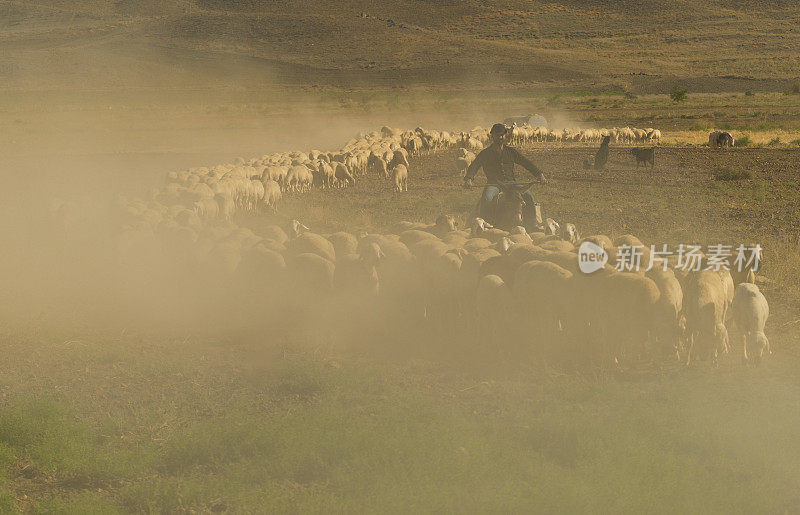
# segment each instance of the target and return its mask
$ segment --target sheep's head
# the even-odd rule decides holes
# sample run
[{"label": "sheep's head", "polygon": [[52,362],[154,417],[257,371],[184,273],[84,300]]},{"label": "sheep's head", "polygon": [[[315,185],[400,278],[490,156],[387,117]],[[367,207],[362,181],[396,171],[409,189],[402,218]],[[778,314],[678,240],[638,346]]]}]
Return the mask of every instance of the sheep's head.
[{"label": "sheep's head", "polygon": [[560,227],[560,235],[562,240],[568,241],[576,245],[580,238],[579,234],[575,225],[571,223],[567,223]]},{"label": "sheep's head", "polygon": [[545,224],[545,233],[549,235],[555,235],[559,233],[560,228],[560,224],[551,218],[547,218]]},{"label": "sheep's head", "polygon": [[493,226],[480,217],[476,217],[472,222],[471,229],[474,234],[479,234],[485,230],[493,228]]},{"label": "sheep's head", "polygon": [[497,250],[502,254],[506,254],[511,248],[514,244],[509,238],[504,236],[498,241],[497,246]]},{"label": "sheep's head", "polygon": [[290,231],[295,238],[306,232],[310,230],[307,226],[296,220],[292,220],[290,223]]},{"label": "sheep's head", "polygon": [[449,214],[443,214],[436,218],[436,226],[447,231],[455,231],[457,227],[457,223],[455,217]]}]

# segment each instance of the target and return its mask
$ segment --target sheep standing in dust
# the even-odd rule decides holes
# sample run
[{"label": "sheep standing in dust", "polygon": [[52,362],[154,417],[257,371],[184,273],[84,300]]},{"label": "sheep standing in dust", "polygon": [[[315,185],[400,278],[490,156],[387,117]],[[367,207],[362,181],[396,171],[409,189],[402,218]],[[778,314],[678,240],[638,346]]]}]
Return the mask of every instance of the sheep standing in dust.
[{"label": "sheep standing in dust", "polygon": [[681,286],[672,269],[655,267],[646,272],[646,276],[654,281],[660,292],[660,297],[654,309],[653,327],[654,331],[654,340],[659,344],[655,352],[662,357],[677,357],[681,342],[682,328],[683,293]]},{"label": "sheep standing in dust", "polygon": [[660,298],[660,291],[654,281],[640,274],[623,272],[609,275],[605,281],[604,291],[600,294],[602,299],[599,307],[612,357],[620,363],[638,358],[649,342],[650,331],[653,326],[656,306]]},{"label": "sheep standing in dust", "polygon": [[475,160],[476,156],[475,154],[465,149],[461,148],[460,154],[464,154],[458,156],[456,160],[458,169],[461,175],[464,176],[469,165]]},{"label": "sheep standing in dust", "polygon": [[263,182],[264,188],[264,204],[270,208],[275,213],[277,213],[277,203],[281,200],[282,196],[280,185],[276,181],[269,179]]},{"label": "sheep standing in dust", "polygon": [[395,191],[400,192],[404,191],[408,191],[408,170],[405,165],[399,164],[393,168],[391,173],[393,182],[395,187]]},{"label": "sheep standing in dust", "polygon": [[754,366],[759,364],[764,354],[771,354],[769,342],[764,332],[764,328],[769,314],[769,305],[757,285],[749,283],[740,283],[735,289],[734,297],[731,305],[732,317],[736,328],[741,335],[742,355],[743,363],[751,362]]},{"label": "sheep standing in dust", "polygon": [[688,345],[686,363],[690,362],[696,346],[703,357],[711,357],[715,362],[719,354],[727,352],[728,346],[728,334],[724,322],[727,300],[726,289],[720,274],[714,271],[705,270],[692,273],[685,279],[683,306],[686,319],[686,328],[688,339]]},{"label": "sheep standing in dust", "polygon": [[292,281],[298,286],[298,292],[305,301],[310,304],[322,300],[316,295],[325,294],[330,294],[333,290],[335,267],[334,263],[318,254],[308,253],[301,253],[291,258],[287,263]]},{"label": "sheep standing in dust", "polygon": [[519,316],[526,334],[529,338],[536,335],[537,344],[548,346],[541,351],[554,350],[552,346],[559,344],[560,324],[568,314],[571,295],[571,286],[573,274],[555,263],[540,261],[529,261],[519,267],[516,272],[514,282],[514,292],[519,312]]},{"label": "sheep standing in dust", "polygon": [[393,151],[393,155],[391,159],[387,164],[387,168],[391,169],[398,165],[402,164],[407,167],[409,166],[408,156],[408,152],[404,148],[400,148]]},{"label": "sheep standing in dust", "polygon": [[336,162],[334,169],[334,174],[338,185],[341,186],[348,186],[346,185],[354,186],[356,181],[345,164],[340,162]]},{"label": "sheep standing in dust", "polygon": [[313,182],[313,175],[308,167],[301,165],[292,166],[287,173],[286,180],[286,186],[287,190],[295,192],[305,192],[309,190]]},{"label": "sheep standing in dust", "polygon": [[647,139],[651,141],[655,142],[661,139],[662,135],[660,130],[656,129],[650,129],[647,133]]},{"label": "sheep standing in dust", "polygon": [[367,165],[369,170],[373,172],[380,177],[388,178],[388,171],[387,162],[381,157],[377,155],[372,151],[369,156]]}]

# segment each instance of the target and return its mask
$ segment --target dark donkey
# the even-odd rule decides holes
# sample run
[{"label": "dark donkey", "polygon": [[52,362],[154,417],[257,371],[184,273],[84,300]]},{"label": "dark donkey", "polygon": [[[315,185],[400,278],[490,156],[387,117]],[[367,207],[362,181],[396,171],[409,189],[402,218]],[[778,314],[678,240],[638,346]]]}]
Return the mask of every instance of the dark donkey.
[{"label": "dark donkey", "polygon": [[653,168],[654,164],[654,148],[634,148],[630,150],[631,154],[635,156],[636,160],[636,165],[638,169],[640,163],[644,163],[646,169],[648,161]]}]

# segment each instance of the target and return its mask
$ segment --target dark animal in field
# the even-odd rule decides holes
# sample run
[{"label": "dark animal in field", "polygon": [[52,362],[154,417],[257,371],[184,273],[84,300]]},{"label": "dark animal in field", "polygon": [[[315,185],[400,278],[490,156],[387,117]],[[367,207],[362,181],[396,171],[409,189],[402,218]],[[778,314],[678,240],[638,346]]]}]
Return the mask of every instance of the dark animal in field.
[{"label": "dark animal in field", "polygon": [[709,136],[709,146],[713,148],[728,148],[734,146],[734,140],[731,134],[725,131],[713,131]]},{"label": "dark animal in field", "polygon": [[654,164],[654,148],[634,148],[630,150],[631,154],[635,156],[636,160],[636,165],[638,169],[640,163],[644,163],[646,169],[648,161],[653,168]]},{"label": "dark animal in field", "polygon": [[583,164],[585,169],[593,168],[596,170],[603,170],[608,160],[609,154],[609,148],[610,136],[605,136],[602,141],[600,147],[595,155],[593,164],[589,159],[585,160]]}]

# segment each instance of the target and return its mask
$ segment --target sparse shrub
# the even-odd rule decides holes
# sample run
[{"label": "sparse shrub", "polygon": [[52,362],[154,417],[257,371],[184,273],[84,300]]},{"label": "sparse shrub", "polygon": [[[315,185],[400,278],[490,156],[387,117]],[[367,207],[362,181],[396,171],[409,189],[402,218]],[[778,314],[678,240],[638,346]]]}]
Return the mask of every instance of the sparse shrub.
[{"label": "sparse shrub", "polygon": [[782,144],[781,138],[776,136],[776,137],[770,140],[768,144],[769,145],[778,145]]},{"label": "sparse shrub", "polygon": [[747,147],[748,146],[752,145],[752,141],[750,137],[748,135],[744,135],[739,138],[735,141],[735,146]]},{"label": "sparse shrub", "polygon": [[725,167],[713,171],[712,174],[713,179],[717,181],[727,181],[748,180],[752,178],[752,173],[748,170],[735,170]]},{"label": "sparse shrub", "polygon": [[637,99],[637,95],[634,93],[630,91],[626,91],[624,92],[624,96],[626,99],[630,99],[632,100]]},{"label": "sparse shrub", "polygon": [[791,145],[800,146],[800,138],[796,139],[795,139],[790,142]]},{"label": "sparse shrub", "polygon": [[746,90],[745,92],[745,96],[754,96],[754,92],[751,90]]},{"label": "sparse shrub", "polygon": [[670,98],[675,102],[682,102],[686,100],[688,91],[684,89],[674,86],[670,94]]}]

